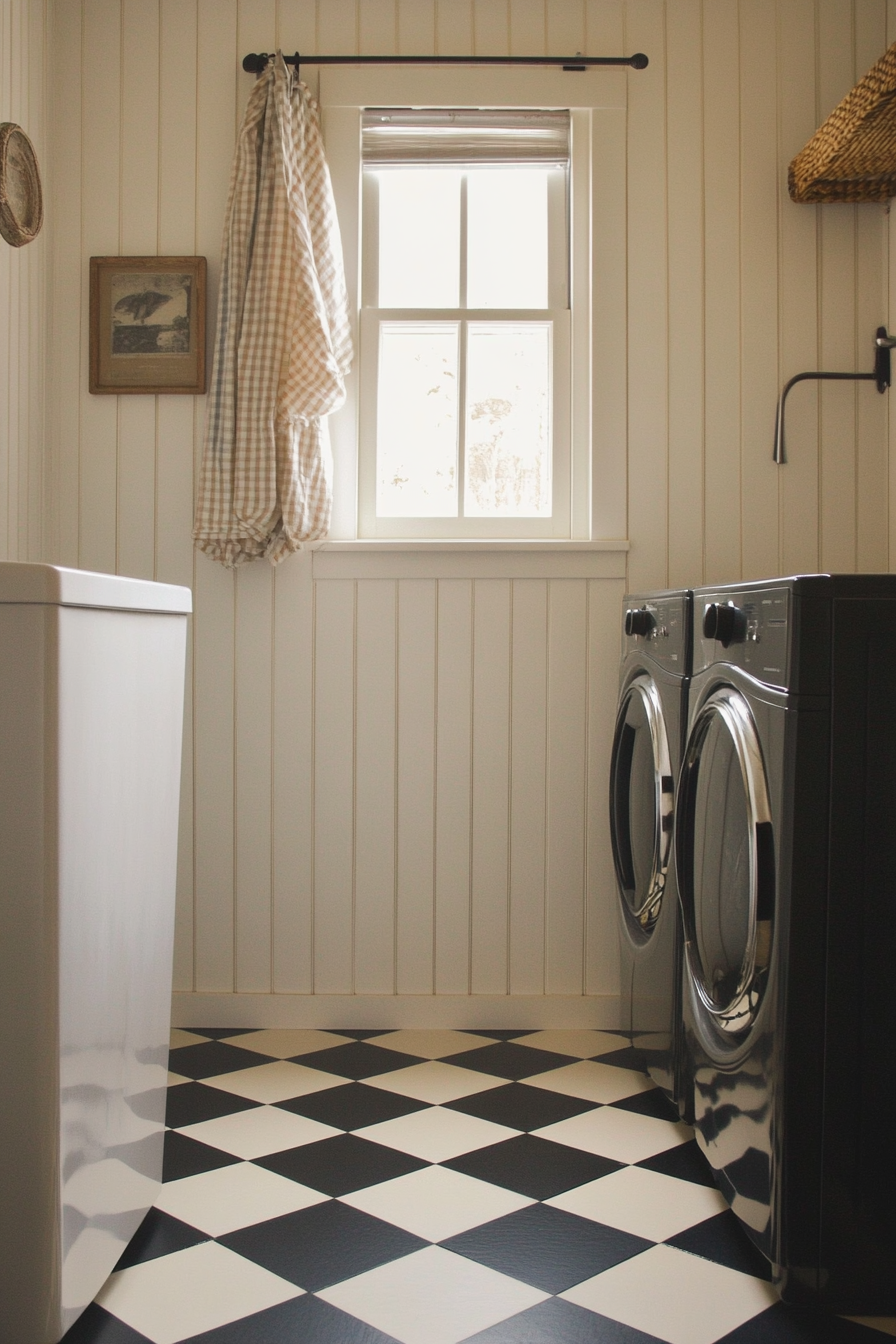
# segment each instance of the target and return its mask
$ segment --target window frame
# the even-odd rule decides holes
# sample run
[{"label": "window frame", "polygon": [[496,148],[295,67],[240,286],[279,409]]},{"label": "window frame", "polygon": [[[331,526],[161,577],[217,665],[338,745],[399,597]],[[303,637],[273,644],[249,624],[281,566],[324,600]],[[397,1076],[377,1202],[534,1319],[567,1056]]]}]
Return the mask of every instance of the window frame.
[{"label": "window frame", "polygon": [[[359,279],[362,273],[360,120],[362,108],[372,106],[569,108],[571,115],[570,248],[571,442],[568,495],[569,519],[560,536],[550,531],[552,542],[622,539],[626,532],[626,407],[627,357],[625,261],[626,229],[625,188],[626,72],[596,68],[581,74],[540,67],[524,73],[501,68],[395,68],[373,67],[327,67],[320,71],[320,98],[324,136],[342,235],[357,354],[342,410],[330,417],[334,464],[334,511],[330,538],[402,537],[396,528],[361,531],[359,514],[361,385],[359,371]],[[494,519],[477,541],[525,536],[516,520]],[[439,540],[439,530],[429,525],[419,541]],[[463,539],[456,526],[450,535]]]},{"label": "window frame", "polygon": [[[540,310],[459,307],[454,309],[420,308],[391,309],[377,305],[379,257],[379,172],[362,171],[362,260],[358,350],[360,385],[358,508],[358,531],[361,538],[490,538],[501,537],[570,537],[571,457],[572,433],[570,411],[572,383],[570,325],[571,259],[569,255],[568,171],[557,170],[548,186],[549,235],[561,231],[566,241],[562,257],[548,256],[548,306]],[[458,323],[462,369],[465,365],[466,330],[472,322],[547,321],[551,328],[551,465],[552,509],[550,517],[480,517],[460,511],[455,515],[439,517],[380,515],[377,509],[379,335],[383,323],[420,321]],[[462,395],[458,405],[458,506],[462,508],[465,472],[465,409]],[[461,265],[461,299],[466,298],[465,227],[460,228]],[[461,389],[466,383],[461,371]]]}]

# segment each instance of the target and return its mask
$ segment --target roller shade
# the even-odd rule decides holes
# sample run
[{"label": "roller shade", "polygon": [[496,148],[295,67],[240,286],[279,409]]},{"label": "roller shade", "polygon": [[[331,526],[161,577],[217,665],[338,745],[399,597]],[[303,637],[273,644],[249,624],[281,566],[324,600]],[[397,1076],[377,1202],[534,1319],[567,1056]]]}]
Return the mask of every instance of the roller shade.
[{"label": "roller shade", "polygon": [[370,108],[362,112],[362,162],[365,169],[431,166],[435,164],[458,166],[513,165],[520,166],[567,166],[569,162],[569,111],[449,109],[402,109]]}]

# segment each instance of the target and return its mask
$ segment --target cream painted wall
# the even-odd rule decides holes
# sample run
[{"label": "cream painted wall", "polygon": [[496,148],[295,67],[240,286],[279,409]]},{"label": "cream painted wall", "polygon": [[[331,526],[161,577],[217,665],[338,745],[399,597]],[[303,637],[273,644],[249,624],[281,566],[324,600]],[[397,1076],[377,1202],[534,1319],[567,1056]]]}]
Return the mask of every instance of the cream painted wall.
[{"label": "cream painted wall", "polygon": [[[799,388],[789,400],[789,465],[770,461],[777,387],[804,368],[871,368],[874,329],[888,318],[888,218],[884,206],[795,207],[786,195],[786,163],[887,44],[887,0],[56,0],[52,130],[55,231],[51,360],[53,553],[62,562],[190,584],[196,603],[185,769],[176,971],[179,1021],[371,1023],[613,1020],[617,985],[604,790],[614,698],[617,611],[623,591],[807,569],[887,569],[890,556],[887,399],[864,387]],[[618,553],[574,558],[532,571],[522,561],[484,557],[459,571],[395,557],[365,577],[301,556],[273,573],[262,563],[231,575],[192,553],[189,531],[204,404],[187,397],[90,397],[86,391],[87,258],[92,254],[203,253],[210,259],[212,310],[233,137],[252,81],[239,67],[243,53],[280,46],[289,51],[474,54],[647,51],[651,66],[629,77],[625,267],[628,313],[628,575]]]},{"label": "cream painted wall", "polygon": [[[0,238],[0,558],[8,560],[38,559],[41,555],[44,434],[47,228],[32,244],[15,249]],[[0,8],[0,122],[10,121],[22,126],[34,145],[40,167],[47,178],[45,71],[48,17],[46,0],[7,0]]]}]

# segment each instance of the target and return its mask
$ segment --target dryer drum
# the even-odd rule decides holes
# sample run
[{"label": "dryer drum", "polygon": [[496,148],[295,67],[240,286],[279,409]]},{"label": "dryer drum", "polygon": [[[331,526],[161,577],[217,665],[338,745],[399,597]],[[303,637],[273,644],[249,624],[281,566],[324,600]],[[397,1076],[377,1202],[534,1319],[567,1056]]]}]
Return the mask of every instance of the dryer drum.
[{"label": "dryer drum", "polygon": [[709,695],[693,722],[680,777],[676,840],[676,862],[684,929],[687,969],[709,1020],[730,1043],[749,1030],[757,1018],[767,983],[772,940],[775,899],[774,839],[768,790],[760,743],[749,707],[743,697],[730,686],[719,687]]},{"label": "dryer drum", "polygon": [[611,836],[617,880],[628,927],[637,939],[649,938],[660,916],[671,857],[674,820],[674,783],[663,713],[656,685],[650,676],[643,674],[632,681],[622,698],[617,718],[611,762]]}]

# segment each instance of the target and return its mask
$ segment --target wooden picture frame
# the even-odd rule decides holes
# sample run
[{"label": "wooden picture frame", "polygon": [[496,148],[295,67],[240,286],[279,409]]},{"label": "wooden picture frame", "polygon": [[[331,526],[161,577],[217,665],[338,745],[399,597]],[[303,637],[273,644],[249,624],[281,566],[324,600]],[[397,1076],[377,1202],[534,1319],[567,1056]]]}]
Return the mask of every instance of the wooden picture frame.
[{"label": "wooden picture frame", "polygon": [[200,394],[206,392],[206,259],[202,257],[115,257],[90,257],[90,347],[89,392],[96,394]]}]

